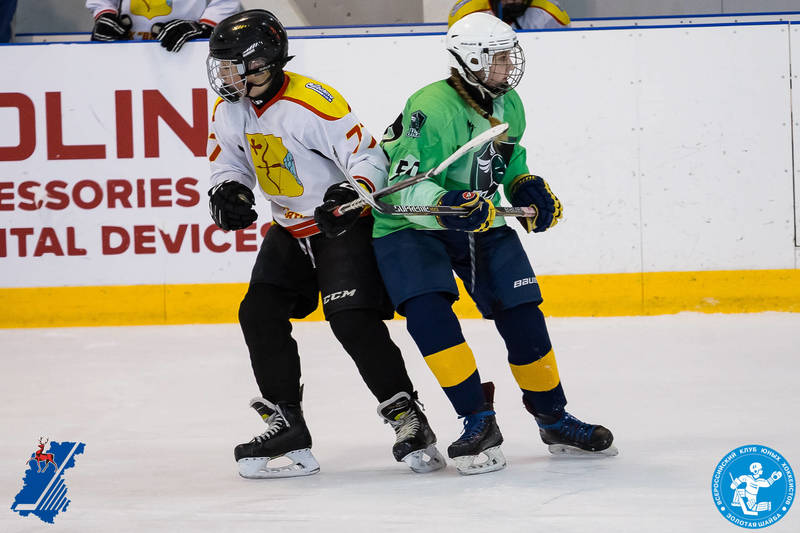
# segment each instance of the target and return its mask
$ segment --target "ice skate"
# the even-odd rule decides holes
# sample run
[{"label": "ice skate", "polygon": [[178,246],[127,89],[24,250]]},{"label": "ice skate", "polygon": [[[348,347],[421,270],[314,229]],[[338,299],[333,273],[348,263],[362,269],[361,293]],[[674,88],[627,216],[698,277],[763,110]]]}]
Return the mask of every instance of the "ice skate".
[{"label": "ice skate", "polygon": [[395,459],[399,462],[405,462],[414,472],[425,473],[437,470],[446,466],[446,461],[436,447],[436,438],[424,415],[414,399],[406,392],[399,392],[379,405],[377,410],[380,417],[394,429],[396,436],[396,441],[392,449]]},{"label": "ice skate", "polygon": [[459,472],[464,475],[486,473],[502,469],[506,466],[506,460],[500,448],[503,438],[495,419],[495,413],[493,409],[493,401],[494,385],[490,382],[483,384],[484,393],[486,400],[485,409],[479,412],[464,416],[464,429],[461,437],[448,447],[448,454],[454,461]]},{"label": "ice skate", "polygon": [[276,405],[261,397],[252,399],[250,404],[268,425],[267,430],[253,438],[250,442],[237,445],[234,451],[241,477],[255,479],[290,477],[310,475],[319,472],[319,465],[311,452],[311,437],[303,418],[300,405],[280,402]]},{"label": "ice skate", "polygon": [[540,430],[540,435],[544,443],[548,445],[549,451],[556,455],[596,455],[615,456],[619,453],[616,447],[612,445],[613,441],[613,435],[608,429],[600,425],[586,424],[565,411],[560,416],[550,416],[537,414],[526,404],[529,411],[533,413]]}]

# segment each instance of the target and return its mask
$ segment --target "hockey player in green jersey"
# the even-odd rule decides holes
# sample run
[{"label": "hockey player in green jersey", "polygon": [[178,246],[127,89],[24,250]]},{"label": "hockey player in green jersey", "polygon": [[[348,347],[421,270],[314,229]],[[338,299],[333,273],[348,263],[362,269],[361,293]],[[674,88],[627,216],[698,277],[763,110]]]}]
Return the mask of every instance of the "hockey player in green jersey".
[{"label": "hockey player in green jersey", "polygon": [[375,213],[374,245],[383,280],[399,313],[407,317],[407,327],[431,369],[464,424],[463,434],[447,450],[463,475],[503,469],[506,460],[499,448],[503,440],[493,410],[493,384],[481,382],[474,355],[465,341],[452,305],[459,293],[451,272],[456,271],[484,317],[493,320],[507,347],[510,368],[522,392],[523,403],[538,424],[541,437],[553,453],[583,453],[616,454],[611,432],[603,426],[584,423],[565,411],[566,401],[540,304],[542,298],[535,275],[515,231],[494,215],[501,188],[513,207],[534,206],[538,215],[520,220],[527,232],[542,232],[556,225],[562,214],[562,205],[543,178],[529,174],[525,150],[519,143],[525,129],[525,111],[515,88],[524,73],[524,57],[512,28],[494,16],[475,12],[456,22],[448,32],[446,41],[452,67],[450,78],[427,85],[409,98],[401,116],[387,129],[382,145],[390,159],[390,183],[430,170],[475,135],[502,121],[510,124],[505,136],[471,151],[440,174],[386,197],[386,202],[397,205],[460,206],[467,209],[465,216],[402,216]]}]

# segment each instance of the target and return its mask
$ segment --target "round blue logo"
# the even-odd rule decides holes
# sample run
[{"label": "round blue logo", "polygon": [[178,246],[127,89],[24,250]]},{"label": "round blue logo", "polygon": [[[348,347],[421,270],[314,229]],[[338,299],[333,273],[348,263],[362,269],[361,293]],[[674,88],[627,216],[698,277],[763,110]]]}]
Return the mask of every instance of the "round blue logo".
[{"label": "round blue logo", "polygon": [[795,480],[792,468],[784,457],[774,450],[765,446],[757,445],[747,445],[732,450],[719,462],[714,472],[711,488],[716,507],[727,520],[743,528],[762,528],[773,524],[785,516],[793,501],[795,493]]}]

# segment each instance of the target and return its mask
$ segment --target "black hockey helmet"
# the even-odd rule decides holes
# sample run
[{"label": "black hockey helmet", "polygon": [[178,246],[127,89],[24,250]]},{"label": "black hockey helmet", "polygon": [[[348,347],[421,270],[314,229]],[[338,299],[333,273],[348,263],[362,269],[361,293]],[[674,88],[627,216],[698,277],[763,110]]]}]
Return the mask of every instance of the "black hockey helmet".
[{"label": "black hockey helmet", "polygon": [[[282,83],[282,69],[291,58],[288,54],[288,40],[286,32],[279,20],[271,12],[260,9],[253,9],[244,11],[226,18],[217,25],[209,40],[209,55],[207,61],[207,69],[210,83],[215,92],[226,101],[235,102],[248,93],[250,83],[245,80],[247,76],[268,72],[271,74],[264,83]],[[264,84],[254,84],[260,86]]]},{"label": "black hockey helmet", "polygon": [[531,0],[514,0],[510,1],[496,0],[490,0],[491,9],[497,17],[502,19],[506,23],[510,24],[520,17],[531,4]]}]

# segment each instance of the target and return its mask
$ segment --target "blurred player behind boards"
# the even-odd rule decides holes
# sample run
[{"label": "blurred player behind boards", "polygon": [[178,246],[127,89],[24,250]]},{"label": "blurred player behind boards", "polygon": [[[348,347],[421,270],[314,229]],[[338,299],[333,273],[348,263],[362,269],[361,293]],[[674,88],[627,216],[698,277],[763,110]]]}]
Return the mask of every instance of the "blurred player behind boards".
[{"label": "blurred player behind boards", "polygon": [[95,20],[91,40],[96,41],[143,40],[158,40],[167,51],[178,52],[187,41],[197,39],[208,39],[218,22],[241,10],[239,0],[86,0],[86,7],[90,9]]},{"label": "blurred player behind boards", "polygon": [[570,18],[566,11],[562,8],[557,0],[458,0],[451,9],[448,19],[448,27],[452,26],[456,21],[471,13],[478,12],[490,13],[500,18],[515,29],[552,29],[568,27],[570,23]]},{"label": "blurred player behind boards", "polygon": [[[393,309],[378,272],[371,244],[373,218],[358,208],[338,218],[330,215],[330,210],[357,197],[356,192],[343,179],[345,170],[371,190],[386,185],[387,160],[381,148],[335,89],[314,79],[282,69],[289,60],[287,35],[279,21],[267,10],[249,10],[221,21],[211,36],[207,67],[210,84],[219,96],[212,112],[208,151],[211,169],[210,210],[215,223],[224,230],[247,229],[256,219],[253,190],[257,185],[271,204],[274,221],[261,246],[252,273],[249,288],[239,310],[239,319],[261,396],[250,403],[268,425],[262,434],[234,449],[241,476],[252,478],[309,475],[320,469],[311,451],[311,437],[301,410],[300,360],[297,345],[291,334],[290,318],[304,318],[316,309],[321,291],[324,315],[337,339],[354,361],[366,385],[379,402],[378,415],[395,430],[394,457],[418,472],[436,470],[446,463],[435,447],[436,439],[421,410],[400,353],[382,320],[393,317]],[[330,216],[324,217],[326,234],[322,234],[312,215],[321,204]],[[271,466],[271,460],[284,456],[293,462],[287,466]],[[341,417],[346,432],[346,413],[329,413]]]}]

